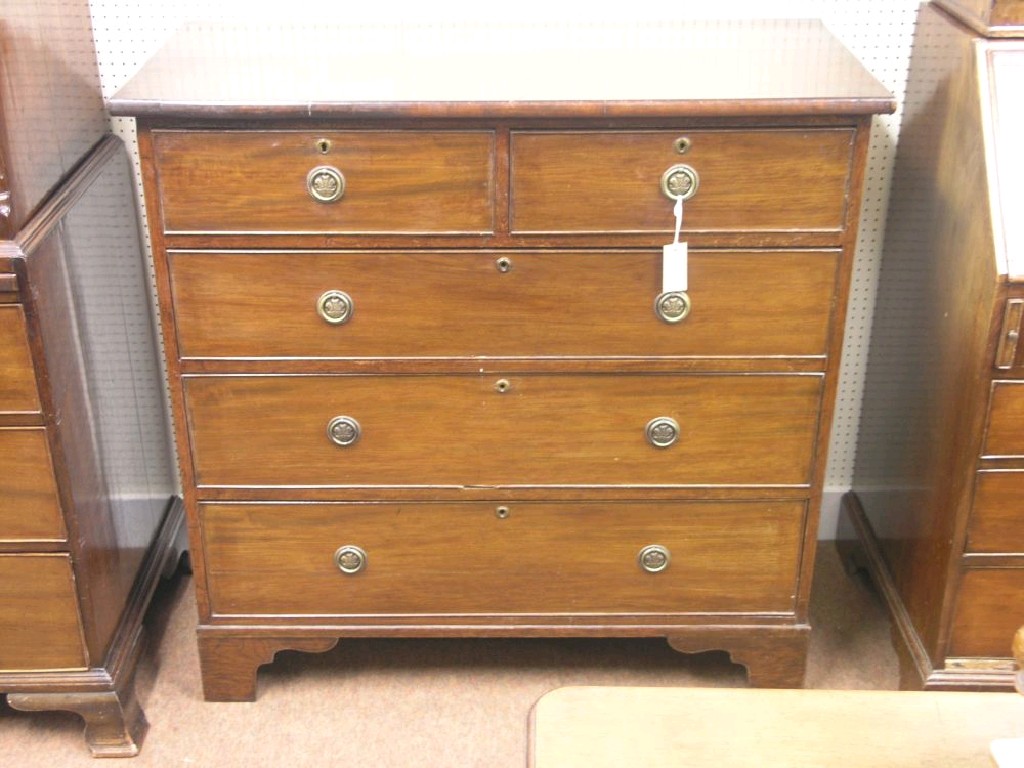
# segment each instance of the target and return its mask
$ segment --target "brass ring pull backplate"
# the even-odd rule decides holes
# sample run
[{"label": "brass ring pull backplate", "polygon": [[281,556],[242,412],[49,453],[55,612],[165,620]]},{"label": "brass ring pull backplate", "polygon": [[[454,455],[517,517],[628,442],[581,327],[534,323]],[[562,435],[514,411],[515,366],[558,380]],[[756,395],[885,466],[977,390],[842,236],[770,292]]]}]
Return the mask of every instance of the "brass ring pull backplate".
[{"label": "brass ring pull backplate", "polygon": [[315,200],[324,203],[331,203],[337,201],[343,196],[345,189],[345,178],[339,170],[331,166],[317,166],[308,172],[306,181],[308,194]]},{"label": "brass ring pull backplate", "polygon": [[692,301],[685,291],[673,291],[659,294],[655,299],[654,308],[655,313],[662,321],[672,324],[679,323],[689,315],[692,307]]},{"label": "brass ring pull backplate", "polygon": [[325,292],[317,299],[316,308],[318,315],[326,322],[333,325],[345,324],[351,317],[354,306],[351,298],[346,292],[335,290],[330,290]]},{"label": "brass ring pull backplate", "polygon": [[671,553],[666,547],[655,544],[646,546],[639,551],[637,559],[638,563],[642,569],[650,573],[658,573],[667,569],[671,561]]},{"label": "brass ring pull backplate", "polygon": [[663,174],[661,178],[661,189],[663,194],[673,201],[679,199],[686,201],[695,195],[699,186],[699,175],[693,167],[683,164],[678,164],[670,167]]},{"label": "brass ring pull backplate", "polygon": [[648,422],[645,428],[645,432],[648,442],[653,446],[659,448],[666,448],[672,445],[678,441],[680,433],[680,428],[677,421],[669,417],[657,417]]},{"label": "brass ring pull backplate", "polygon": [[336,550],[333,558],[336,565],[344,574],[355,574],[365,569],[367,564],[367,553],[361,548],[354,545],[344,545]]},{"label": "brass ring pull backplate", "polygon": [[343,447],[351,446],[358,441],[361,435],[361,428],[358,422],[354,419],[348,416],[337,416],[328,423],[327,432],[329,439],[336,444]]}]

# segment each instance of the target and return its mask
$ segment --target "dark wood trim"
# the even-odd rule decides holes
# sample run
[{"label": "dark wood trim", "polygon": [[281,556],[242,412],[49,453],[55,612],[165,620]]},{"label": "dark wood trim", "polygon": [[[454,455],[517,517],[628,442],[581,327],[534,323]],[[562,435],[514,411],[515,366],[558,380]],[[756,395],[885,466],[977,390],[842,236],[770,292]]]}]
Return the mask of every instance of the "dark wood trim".
[{"label": "dark wood trim", "polygon": [[106,165],[123,147],[122,143],[115,135],[109,134],[101,139],[77,166],[72,169],[55,194],[45,202],[17,234],[14,241],[24,254],[29,257],[53,231],[59,223],[72,209],[102,172]]}]

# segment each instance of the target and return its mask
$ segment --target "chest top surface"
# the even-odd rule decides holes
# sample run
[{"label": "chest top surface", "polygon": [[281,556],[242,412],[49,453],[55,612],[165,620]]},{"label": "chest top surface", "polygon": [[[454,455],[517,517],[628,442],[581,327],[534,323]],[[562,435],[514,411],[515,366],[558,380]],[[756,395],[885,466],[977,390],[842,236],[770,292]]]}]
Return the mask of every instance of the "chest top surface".
[{"label": "chest top surface", "polygon": [[496,118],[567,117],[632,118],[859,115],[894,111],[893,97],[820,22],[808,20],[767,20],[759,21],[691,21],[654,45],[594,45],[594,40],[534,41],[490,38],[428,45],[419,37],[414,44],[401,31],[320,29],[290,30],[188,26],[174,36],[109,102],[111,114],[155,118],[325,118],[348,117]]}]

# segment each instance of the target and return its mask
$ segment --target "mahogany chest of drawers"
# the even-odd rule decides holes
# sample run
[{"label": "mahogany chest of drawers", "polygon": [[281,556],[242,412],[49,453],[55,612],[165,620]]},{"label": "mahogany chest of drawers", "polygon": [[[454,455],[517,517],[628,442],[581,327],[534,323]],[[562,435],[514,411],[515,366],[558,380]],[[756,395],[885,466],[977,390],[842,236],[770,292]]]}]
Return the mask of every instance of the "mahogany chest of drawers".
[{"label": "mahogany chest of drawers", "polygon": [[[892,109],[891,96],[815,22],[686,27],[683,43],[706,55],[736,54],[733,69],[682,83],[647,53],[584,61],[567,50],[537,53],[530,78],[516,57],[345,60],[344,46],[328,46],[319,75],[299,56],[205,59],[199,32],[184,32],[113,99],[114,114],[136,115],[195,562],[205,694],[212,700],[253,698],[256,667],[282,648],[322,650],[349,636],[665,636],[678,650],[728,649],[763,686],[801,684],[817,521],[871,114]],[[690,248],[687,288],[663,291],[662,246],[673,240],[675,195],[685,195],[682,236]]]}]

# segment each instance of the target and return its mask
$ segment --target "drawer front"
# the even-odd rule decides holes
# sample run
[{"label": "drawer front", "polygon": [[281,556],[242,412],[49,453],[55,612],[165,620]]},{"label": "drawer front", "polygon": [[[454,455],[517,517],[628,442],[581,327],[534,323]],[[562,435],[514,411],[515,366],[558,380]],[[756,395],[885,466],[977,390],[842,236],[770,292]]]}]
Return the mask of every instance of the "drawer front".
[{"label": "drawer front", "polygon": [[965,574],[958,594],[949,652],[949,656],[1010,657],[1013,638],[1018,628],[1024,624],[1024,568],[968,570]]},{"label": "drawer front", "polygon": [[999,381],[993,384],[987,431],[983,452],[986,457],[1014,456],[1024,456],[1024,382]]},{"label": "drawer front", "polygon": [[[696,193],[684,206],[684,232],[764,232],[820,231],[839,232],[845,225],[854,132],[848,129],[814,130],[716,130],[673,132],[649,131],[625,132],[517,132],[512,135],[511,229],[518,232],[670,232],[674,225],[671,201],[661,192],[661,179],[666,170],[679,163],[691,166],[700,177]],[[690,149],[680,156],[675,143],[682,135],[691,140]]]},{"label": "drawer front", "polygon": [[30,349],[28,343],[26,321],[22,305],[0,305],[0,413],[36,413],[41,410]]},{"label": "drawer front", "polygon": [[[342,615],[346,614],[671,613],[704,612],[793,611],[805,510],[803,502],[767,503],[649,503],[511,504],[504,519],[489,504],[201,504],[205,553],[213,612],[219,614]],[[356,545],[367,554],[363,570],[345,574],[334,564],[334,552],[344,545]],[[667,548],[671,557],[666,570],[647,573],[638,563],[638,552],[651,544]]]},{"label": "drawer front", "polygon": [[978,473],[974,501],[968,529],[967,551],[975,553],[1011,553],[1024,554],[1024,471],[996,471]]},{"label": "drawer front", "polygon": [[69,556],[55,555],[0,555],[0,671],[10,671],[83,668],[88,664],[84,644]]},{"label": "drawer front", "polygon": [[[186,378],[186,407],[198,484],[203,485],[432,485],[778,484],[805,485],[810,479],[822,381],[819,375],[515,375],[507,376],[203,376]],[[664,416],[678,422],[678,442],[667,447],[653,447],[645,436],[648,422]],[[328,423],[337,416],[352,417],[362,429],[358,441],[345,447],[332,444],[327,435]]]},{"label": "drawer front", "polygon": [[[661,252],[511,252],[266,253],[177,252],[169,255],[179,348],[183,357],[376,357],[609,355],[614,356],[822,356],[826,354],[838,256],[835,251],[703,251],[691,253],[689,275],[690,314],[681,323],[667,324],[653,312],[661,281]],[[317,313],[318,299],[329,291],[343,291],[351,301],[351,311],[344,323],[332,324]]]},{"label": "drawer front", "polygon": [[[188,232],[310,232],[315,233],[400,232],[490,232],[494,226],[494,133],[489,131],[414,132],[358,131],[316,133],[277,131],[156,131],[152,137],[165,230]],[[311,170],[329,165],[343,175],[344,189],[341,198],[331,203],[313,199],[306,185]],[[327,154],[320,151],[320,140],[331,142]]]},{"label": "drawer front", "polygon": [[66,536],[45,429],[39,428],[0,429],[0,541],[23,540],[64,540]]}]

